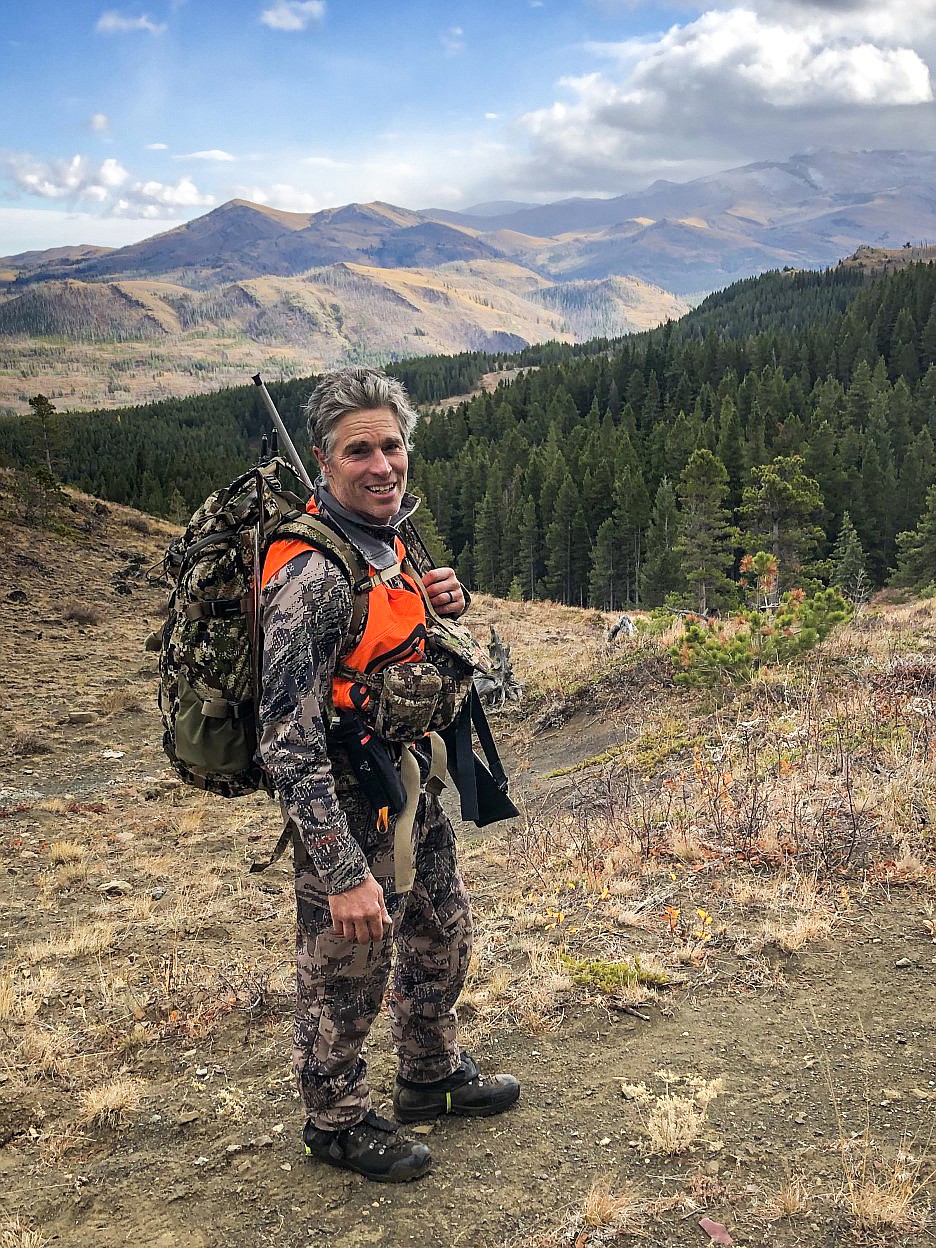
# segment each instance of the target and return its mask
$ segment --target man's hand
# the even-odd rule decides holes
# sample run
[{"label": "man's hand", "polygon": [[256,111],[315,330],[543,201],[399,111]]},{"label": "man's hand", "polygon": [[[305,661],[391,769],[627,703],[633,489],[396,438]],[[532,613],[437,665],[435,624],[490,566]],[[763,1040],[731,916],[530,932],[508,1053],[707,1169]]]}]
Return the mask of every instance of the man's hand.
[{"label": "man's hand", "polygon": [[426,572],[423,576],[422,581],[434,610],[441,616],[458,616],[465,610],[465,601],[462,588],[453,569],[449,568],[437,568]]},{"label": "man's hand", "polygon": [[391,923],[385,902],[383,889],[371,874],[360,885],[341,893],[329,896],[329,904],[333,926],[337,935],[361,944],[382,940]]}]

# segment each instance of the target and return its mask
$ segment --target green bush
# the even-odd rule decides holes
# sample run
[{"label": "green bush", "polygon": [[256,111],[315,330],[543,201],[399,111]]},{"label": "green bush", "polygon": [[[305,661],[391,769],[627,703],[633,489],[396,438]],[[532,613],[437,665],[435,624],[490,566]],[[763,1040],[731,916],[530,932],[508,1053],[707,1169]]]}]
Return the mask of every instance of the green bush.
[{"label": "green bush", "polygon": [[681,683],[693,685],[737,684],[749,681],[758,668],[786,663],[811,650],[828,636],[835,625],[851,617],[853,609],[837,588],[826,588],[809,595],[800,588],[785,593],[775,608],[752,607],[734,618],[735,627],[729,629],[724,622],[707,620],[693,615],[685,619],[683,636],[669,648],[669,653],[677,668],[675,679]]}]

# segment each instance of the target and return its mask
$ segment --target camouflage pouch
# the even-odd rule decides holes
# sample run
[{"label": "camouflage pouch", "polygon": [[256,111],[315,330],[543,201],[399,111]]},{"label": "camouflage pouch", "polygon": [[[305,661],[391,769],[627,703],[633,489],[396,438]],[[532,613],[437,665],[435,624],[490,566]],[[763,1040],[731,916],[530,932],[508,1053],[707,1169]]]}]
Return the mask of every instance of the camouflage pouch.
[{"label": "camouflage pouch", "polygon": [[427,613],[428,651],[432,656],[433,664],[441,677],[442,685],[435,711],[427,729],[441,732],[453,722],[472,686],[474,674],[478,671],[489,671],[490,660],[481,646],[466,629],[443,617],[431,616]]},{"label": "camouflage pouch", "polygon": [[419,661],[390,665],[381,672],[381,688],[373,728],[380,739],[393,742],[412,742],[425,734],[432,724],[443,685],[443,678],[432,663]]}]

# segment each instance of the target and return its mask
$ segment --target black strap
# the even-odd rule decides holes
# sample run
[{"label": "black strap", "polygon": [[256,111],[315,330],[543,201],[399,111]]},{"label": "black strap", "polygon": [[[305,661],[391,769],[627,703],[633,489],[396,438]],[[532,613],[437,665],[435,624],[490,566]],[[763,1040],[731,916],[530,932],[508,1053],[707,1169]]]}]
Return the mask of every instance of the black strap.
[{"label": "black strap", "polygon": [[468,700],[471,708],[471,719],[493,780],[501,792],[507,793],[509,781],[498,754],[495,741],[476,687],[472,684]]},{"label": "black strap", "polygon": [[[453,723],[441,734],[447,749],[449,770],[460,796],[462,819],[483,827],[503,819],[515,817],[519,812],[507,795],[508,780],[497,751],[495,742],[476,691],[472,690],[465,699]],[[477,731],[479,742],[485,758],[484,763],[473,751],[472,728]]]},{"label": "black strap", "polygon": [[287,822],[272,852],[267,860],[250,863],[249,874],[260,873],[266,870],[280,858],[292,838],[292,825]]}]

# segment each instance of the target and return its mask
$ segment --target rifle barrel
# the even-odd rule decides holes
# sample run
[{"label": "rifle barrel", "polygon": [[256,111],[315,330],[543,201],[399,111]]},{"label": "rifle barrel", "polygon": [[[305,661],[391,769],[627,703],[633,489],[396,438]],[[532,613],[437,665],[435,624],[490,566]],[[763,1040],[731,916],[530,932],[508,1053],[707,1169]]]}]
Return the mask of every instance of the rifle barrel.
[{"label": "rifle barrel", "polygon": [[281,443],[299,478],[308,489],[313,489],[313,483],[297,451],[259,372],[252,379],[255,385],[259,388],[261,397],[278,433]]}]

